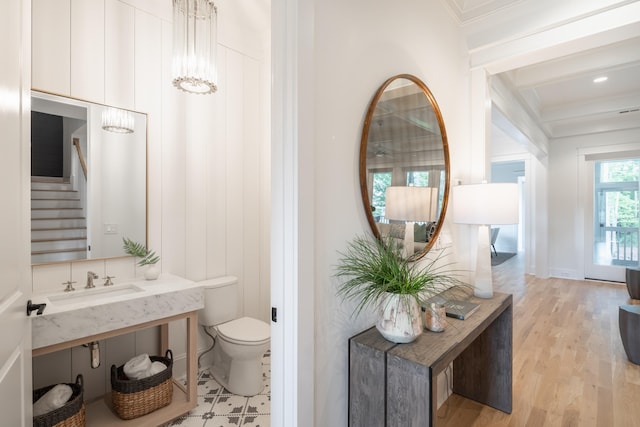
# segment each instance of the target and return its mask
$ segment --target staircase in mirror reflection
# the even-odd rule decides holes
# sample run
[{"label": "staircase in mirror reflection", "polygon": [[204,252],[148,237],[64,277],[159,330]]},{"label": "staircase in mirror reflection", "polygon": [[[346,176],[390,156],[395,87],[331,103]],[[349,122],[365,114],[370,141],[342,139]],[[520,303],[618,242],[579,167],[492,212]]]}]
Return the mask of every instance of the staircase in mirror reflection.
[{"label": "staircase in mirror reflection", "polygon": [[33,176],[31,180],[31,249],[32,263],[67,261],[87,258],[87,227],[83,201],[79,192],[73,189],[72,184],[63,182],[62,178],[42,177]]}]

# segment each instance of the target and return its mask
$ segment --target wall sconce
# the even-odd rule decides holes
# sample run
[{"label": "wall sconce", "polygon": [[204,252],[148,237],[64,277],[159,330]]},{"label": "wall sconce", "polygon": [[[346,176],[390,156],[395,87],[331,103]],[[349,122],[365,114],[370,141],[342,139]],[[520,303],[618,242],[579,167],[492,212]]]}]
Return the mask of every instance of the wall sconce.
[{"label": "wall sconce", "polygon": [[514,183],[481,183],[483,184],[460,185],[453,188],[453,219],[454,223],[478,225],[478,239],[476,265],[476,271],[474,283],[474,295],[483,298],[493,298],[492,278],[491,274],[489,226],[495,224],[517,224],[519,220],[518,197],[518,186]]},{"label": "wall sconce", "polygon": [[409,257],[414,256],[414,228],[415,222],[425,222],[434,220],[437,212],[437,188],[408,186],[388,186],[385,192],[385,218],[393,220],[405,221],[404,256]]},{"label": "wall sconce", "polygon": [[217,68],[216,59],[217,37],[217,9],[212,0],[173,0],[173,62],[172,66],[173,84],[177,88],[190,93],[205,94],[212,93],[217,90]]},{"label": "wall sconce", "polygon": [[116,133],[133,133],[135,120],[133,114],[129,111],[111,107],[107,107],[102,114],[102,129]]}]

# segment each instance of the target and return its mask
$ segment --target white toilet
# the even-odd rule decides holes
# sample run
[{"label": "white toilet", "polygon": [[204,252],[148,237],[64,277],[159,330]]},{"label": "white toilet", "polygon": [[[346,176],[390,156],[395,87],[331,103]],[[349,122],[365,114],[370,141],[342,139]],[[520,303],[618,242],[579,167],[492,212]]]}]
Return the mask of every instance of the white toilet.
[{"label": "white toilet", "polygon": [[238,314],[238,278],[233,276],[227,276],[198,282],[204,289],[204,309],[200,310],[198,314],[199,323],[207,327],[213,327],[216,334],[216,341],[213,351],[213,364],[211,371],[215,379],[228,390],[234,394],[248,396],[252,396],[260,393],[264,386],[261,361],[264,354],[270,347],[270,325],[263,321],[248,317],[237,318]]}]

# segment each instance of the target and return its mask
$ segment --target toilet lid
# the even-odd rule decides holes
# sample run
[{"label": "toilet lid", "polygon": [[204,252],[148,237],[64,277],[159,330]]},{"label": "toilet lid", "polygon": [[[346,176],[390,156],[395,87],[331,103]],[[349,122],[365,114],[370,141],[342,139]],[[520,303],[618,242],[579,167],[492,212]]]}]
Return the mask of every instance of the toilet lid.
[{"label": "toilet lid", "polygon": [[258,342],[268,340],[270,337],[270,326],[265,322],[249,317],[243,317],[220,325],[216,328],[219,334],[231,340],[249,342]]}]

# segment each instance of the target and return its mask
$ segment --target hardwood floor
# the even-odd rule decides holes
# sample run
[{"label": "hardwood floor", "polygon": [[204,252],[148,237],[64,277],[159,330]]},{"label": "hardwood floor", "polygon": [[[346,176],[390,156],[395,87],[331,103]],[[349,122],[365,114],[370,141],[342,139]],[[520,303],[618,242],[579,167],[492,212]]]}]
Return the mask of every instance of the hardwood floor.
[{"label": "hardwood floor", "polygon": [[618,305],[631,303],[625,285],[561,279],[541,279],[523,275],[522,255],[493,268],[494,290],[513,294],[513,412],[509,415],[453,394],[440,408],[438,426],[456,427],[505,426],[603,426],[640,426],[640,367],[628,361],[621,342],[618,327]]}]

